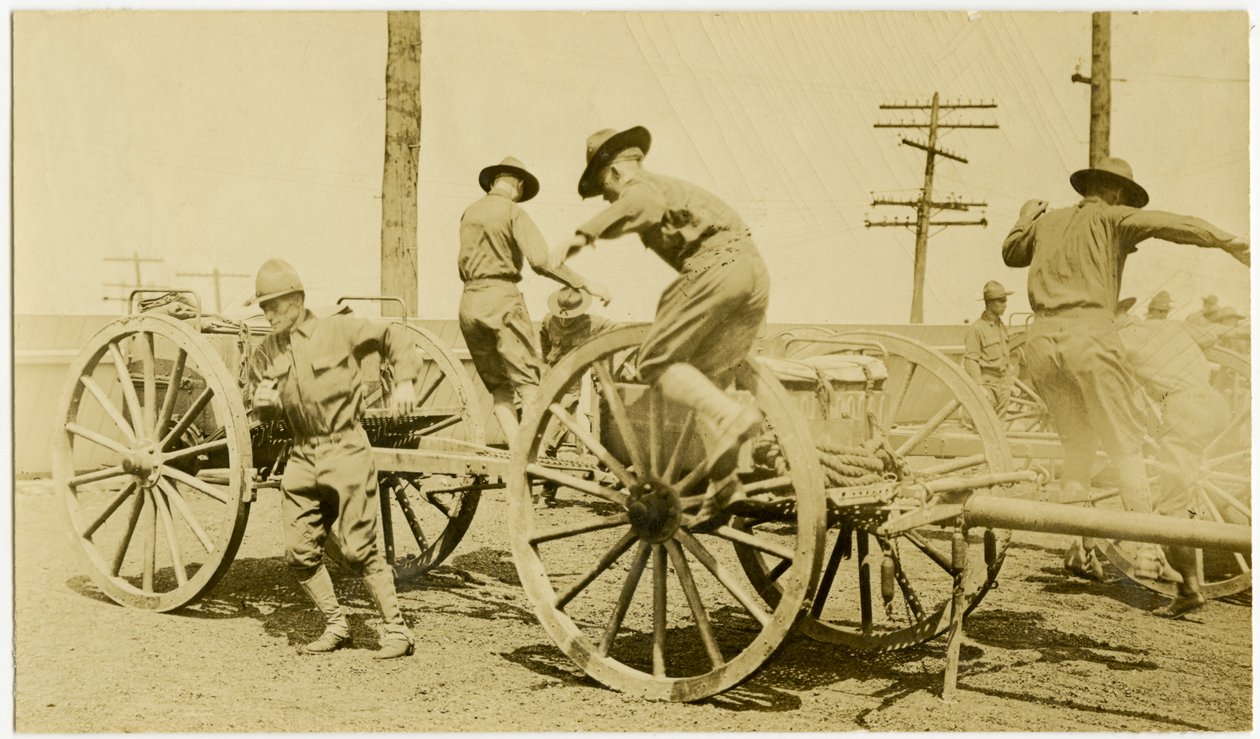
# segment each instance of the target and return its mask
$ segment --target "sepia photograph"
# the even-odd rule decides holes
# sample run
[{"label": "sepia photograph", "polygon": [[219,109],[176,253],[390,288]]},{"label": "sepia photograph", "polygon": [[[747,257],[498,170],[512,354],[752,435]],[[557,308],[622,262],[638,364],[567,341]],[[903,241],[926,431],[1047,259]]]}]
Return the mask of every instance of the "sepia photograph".
[{"label": "sepia photograph", "polygon": [[1250,18],[1247,11],[685,10],[30,10],[10,12],[13,730],[24,733],[747,732],[1249,732],[1254,729],[1251,547]]}]

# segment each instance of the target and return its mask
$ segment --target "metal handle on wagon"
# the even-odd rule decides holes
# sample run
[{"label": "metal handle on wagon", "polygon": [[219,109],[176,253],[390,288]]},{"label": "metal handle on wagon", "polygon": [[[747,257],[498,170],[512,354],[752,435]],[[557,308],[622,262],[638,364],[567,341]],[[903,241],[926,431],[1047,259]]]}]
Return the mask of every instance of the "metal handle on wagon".
[{"label": "metal handle on wagon", "polygon": [[136,303],[135,299],[137,295],[148,294],[168,294],[173,293],[191,296],[196,310],[196,326],[199,334],[203,329],[202,318],[203,314],[200,296],[196,291],[190,289],[149,287],[147,288],[139,288],[131,290],[128,297],[127,310],[128,317],[133,314],[133,309]]},{"label": "metal handle on wagon", "polygon": [[354,301],[358,301],[384,303],[393,302],[398,304],[400,308],[400,321],[405,326],[409,320],[409,317],[406,304],[401,298],[394,296],[356,296],[352,295],[339,297],[335,304],[340,305]]}]

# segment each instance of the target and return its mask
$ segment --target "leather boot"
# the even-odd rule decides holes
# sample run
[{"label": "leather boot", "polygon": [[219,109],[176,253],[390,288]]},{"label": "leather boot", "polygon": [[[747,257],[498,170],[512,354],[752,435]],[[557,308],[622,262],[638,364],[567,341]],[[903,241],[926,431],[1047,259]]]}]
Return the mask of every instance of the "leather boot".
[{"label": "leather boot", "polygon": [[700,499],[700,508],[685,520],[688,527],[695,529],[703,524],[712,520],[714,524],[720,525],[720,520],[716,520],[727,507],[734,503],[747,500],[747,496],[736,474],[733,472],[726,477],[720,480],[710,482],[708,491]]},{"label": "leather boot", "polygon": [[414,650],[414,636],[408,627],[399,608],[392,573],[387,569],[369,575],[365,575],[363,579],[376,604],[384,622],[386,631],[385,637],[381,641],[380,649],[372,656],[376,659],[388,659],[411,655]]},{"label": "leather boot", "polygon": [[1151,612],[1157,616],[1167,618],[1177,618],[1203,607],[1206,603],[1206,598],[1203,594],[1197,570],[1197,561],[1195,550],[1189,547],[1170,547],[1165,548],[1168,563],[1182,576],[1182,582],[1177,585],[1177,594],[1169,604],[1155,609]]},{"label": "leather boot", "polygon": [[325,618],[326,625],[323,634],[316,640],[299,648],[303,653],[327,653],[349,645],[350,641],[348,622],[339,605],[331,578],[326,568],[321,565],[314,575],[306,581],[299,581],[300,585]]},{"label": "leather boot", "polygon": [[686,363],[675,363],[667,368],[655,382],[665,399],[696,411],[697,428],[705,447],[710,480],[720,480],[729,476],[737,465],[739,446],[756,435],[762,420],[760,412],[731,398],[695,367]]}]

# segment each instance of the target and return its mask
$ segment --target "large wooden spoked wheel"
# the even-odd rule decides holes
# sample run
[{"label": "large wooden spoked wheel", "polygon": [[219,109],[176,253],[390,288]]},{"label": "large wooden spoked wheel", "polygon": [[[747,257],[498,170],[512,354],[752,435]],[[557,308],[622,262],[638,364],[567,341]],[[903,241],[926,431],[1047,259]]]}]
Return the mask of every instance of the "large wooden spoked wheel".
[{"label": "large wooden spoked wheel", "polygon": [[[484,477],[448,474],[417,474],[378,470],[380,517],[379,545],[399,580],[412,580],[435,568],[449,557],[466,533],[474,517],[483,488],[493,483]],[[450,347],[431,331],[415,325],[407,325],[407,336],[420,352],[422,364],[415,383],[417,408],[408,419],[389,419],[387,392],[372,393],[367,415],[374,446],[409,448],[427,447],[451,451],[482,451],[485,443],[482,408],[472,379]],[[330,549],[334,558],[338,557],[335,541]]]},{"label": "large wooden spoked wheel", "polygon": [[[890,506],[870,505],[832,507],[824,552],[826,565],[801,631],[814,638],[860,650],[892,650],[916,645],[936,637],[948,628],[955,568],[951,546],[951,526],[922,526],[896,536],[881,536],[875,532],[891,515],[914,509],[894,501]],[[902,465],[897,480],[927,482],[941,478],[1011,471],[1012,461],[1002,428],[985,395],[955,362],[936,350],[906,337],[880,332],[834,334],[827,342],[804,346],[798,357],[837,352],[836,340],[883,349],[888,376],[882,392],[877,390],[868,409]],[[1009,532],[976,527],[968,529],[968,561],[973,563],[966,584],[966,612],[973,610],[995,582],[1009,542]],[[765,553],[743,548],[740,555],[747,573],[767,602],[775,603],[781,592],[777,577],[779,562]],[[825,438],[827,421],[815,422],[815,438]]]},{"label": "large wooden spoked wheel", "polygon": [[[1228,402],[1229,414],[1213,441],[1208,444],[1200,469],[1199,483],[1194,495],[1194,515],[1199,519],[1250,526],[1251,520],[1251,365],[1248,359],[1230,350],[1211,346],[1204,352],[1213,368],[1212,385]],[[1199,550],[1197,559],[1204,595],[1209,598],[1222,598],[1242,592],[1251,587],[1250,555],[1222,551]],[[1176,594],[1176,583],[1161,580],[1155,581],[1135,577],[1133,566],[1133,544],[1112,540],[1095,540],[1109,561],[1128,578],[1149,589],[1169,595]],[[1153,490],[1160,489],[1157,468],[1153,459],[1147,459]],[[1099,504],[1119,508],[1118,497]]]},{"label": "large wooden spoked wheel", "polygon": [[[741,452],[740,473],[750,500],[796,500],[792,512],[767,531],[745,532],[722,516],[695,527],[687,516],[697,510],[699,495],[708,489],[707,470],[691,413],[665,402],[651,386],[615,381],[611,369],[643,340],[647,327],[627,327],[596,337],[560,361],[543,382],[537,407],[528,409],[514,447],[508,482],[512,549],[519,577],[549,637],[587,674],[609,687],[655,700],[692,701],[711,696],[746,679],[769,659],[793,627],[817,580],[819,548],[825,523],[821,472],[809,436],[782,386],[758,364],[744,363],[737,372],[737,397],[758,407],[765,416],[761,437],[782,447],[783,471],[753,479],[748,443]],[[733,543],[773,553],[780,563],[782,594],[776,605],[766,608],[739,575]],[[600,466],[586,473],[555,468],[540,457],[541,432],[552,417],[559,418]],[[594,433],[560,406],[564,388],[590,370],[595,373],[603,423]],[[531,488],[547,483],[560,486],[556,502],[534,501]]]},{"label": "large wooden spoked wheel", "polygon": [[165,316],[141,315],[113,322],[94,335],[70,365],[67,384],[58,402],[53,450],[53,476],[75,547],[86,556],[90,577],[108,597],[125,606],[167,612],[191,603],[207,591],[229,566],[245,528],[249,508],[247,486],[252,484],[252,454],[249,425],[235,377],[205,339],[185,323]]}]

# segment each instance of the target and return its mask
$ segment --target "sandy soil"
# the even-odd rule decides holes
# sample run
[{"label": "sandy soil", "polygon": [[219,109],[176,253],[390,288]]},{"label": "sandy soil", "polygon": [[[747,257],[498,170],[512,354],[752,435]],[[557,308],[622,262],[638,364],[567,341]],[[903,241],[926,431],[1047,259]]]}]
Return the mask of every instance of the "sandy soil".
[{"label": "sandy soil", "polygon": [[72,549],[48,485],[20,483],[15,498],[16,730],[27,732],[288,731],[887,731],[962,730],[1245,731],[1253,727],[1250,596],[1212,604],[1189,620],[1167,622],[1144,613],[1163,599],[1119,580],[1100,585],[1066,579],[1059,572],[1061,537],[1016,535],[997,590],[990,593],[966,624],[958,702],[939,700],[945,645],[942,639],[901,652],[866,656],[793,635],[764,669],[736,689],[696,704],[652,704],[603,688],[586,677],[547,639],[517,581],[507,548],[503,494],[487,493],[470,532],[450,562],[401,595],[403,610],[422,638],[415,657],[381,664],[369,658],[377,643],[376,619],[367,594],[355,579],[339,579],[338,589],[351,614],[356,648],[325,657],[300,656],[295,647],[320,632],[320,620],[283,566],[276,494],[266,492],[254,506],[242,550],[224,578],[198,606],[171,615],[139,612],[115,606],[95,588]]}]

